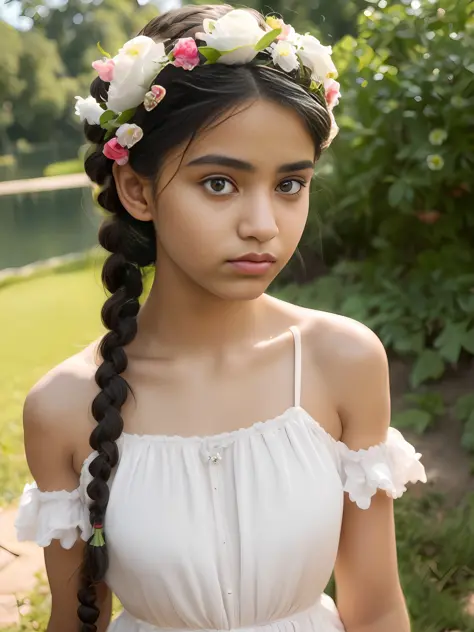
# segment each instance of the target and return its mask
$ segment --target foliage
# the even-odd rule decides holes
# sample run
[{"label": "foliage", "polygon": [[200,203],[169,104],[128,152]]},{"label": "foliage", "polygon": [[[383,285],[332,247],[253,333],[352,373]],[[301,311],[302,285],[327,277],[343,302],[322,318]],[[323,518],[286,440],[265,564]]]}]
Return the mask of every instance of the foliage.
[{"label": "foliage", "polygon": [[7,155],[0,155],[0,168],[11,167],[15,166],[16,162],[16,157],[10,154],[5,154]]},{"label": "foliage", "polygon": [[338,122],[341,128],[340,138],[334,145],[334,183],[342,191],[324,217],[347,251],[362,254],[376,250],[389,250],[396,260],[411,264],[421,250],[453,243],[466,250],[473,247],[474,219],[472,212],[472,170],[474,166],[474,137],[466,132],[474,127],[474,30],[473,3],[469,0],[453,0],[443,3],[443,10],[429,0],[421,0],[419,10],[409,4],[388,4],[386,8],[369,7],[359,17],[359,39],[346,37],[336,46],[335,57],[340,71],[344,97],[338,110]]},{"label": "foliage", "polygon": [[11,154],[7,154],[3,155],[0,155],[0,180],[7,180],[13,179],[12,175],[14,172],[17,162],[16,156]]},{"label": "foliage", "polygon": [[[366,0],[311,0],[311,2],[302,0],[290,4],[282,0],[275,0],[271,3],[261,0],[248,0],[244,3],[223,0],[215,3],[223,3],[254,8],[264,14],[279,14],[299,32],[313,32],[319,35],[324,43],[330,45],[335,43],[346,34],[354,35],[356,33],[357,15],[366,5]],[[184,2],[184,4],[208,4],[208,0],[192,0]]]},{"label": "foliage", "polygon": [[[51,612],[51,597],[46,577],[42,574],[37,574],[37,586],[34,591],[26,597],[17,600],[18,609],[20,614],[20,624],[10,626],[6,628],[0,627],[1,632],[46,632]],[[114,618],[121,612],[121,604],[114,595],[112,606],[112,617]]]},{"label": "foliage", "polygon": [[468,496],[455,508],[448,507],[441,496],[431,493],[419,499],[407,497],[397,502],[397,536],[400,573],[402,584],[413,623],[413,632],[439,632],[445,630],[462,630],[466,632],[474,632],[474,618],[467,614],[465,607],[474,590],[474,495]]},{"label": "foliage", "polygon": [[401,430],[407,428],[421,434],[440,417],[445,414],[445,405],[442,397],[440,393],[410,393],[405,396],[405,403],[412,406],[392,415],[392,424],[397,428]]},{"label": "foliage", "polygon": [[76,134],[78,145],[83,133],[74,113],[74,95],[86,96],[95,74],[90,65],[98,56],[96,44],[100,41],[108,50],[117,50],[128,39],[136,34],[158,11],[151,5],[141,7],[129,0],[104,0],[100,3],[71,0],[46,11],[38,11],[39,3],[22,0],[23,12],[34,20],[34,28],[29,31],[20,33],[4,22],[0,22],[0,51],[3,61],[0,82],[0,102],[3,106],[0,110],[0,151],[8,151],[15,140],[23,138],[31,142],[58,141],[71,138],[71,133]]},{"label": "foliage", "polygon": [[465,423],[465,429],[462,440],[463,446],[474,453],[474,394],[466,394],[457,401],[455,414],[457,418],[461,421]]},{"label": "foliage", "polygon": [[73,174],[80,173],[84,171],[84,161],[80,158],[75,159],[53,163],[47,166],[44,170],[44,177],[53,176]]}]

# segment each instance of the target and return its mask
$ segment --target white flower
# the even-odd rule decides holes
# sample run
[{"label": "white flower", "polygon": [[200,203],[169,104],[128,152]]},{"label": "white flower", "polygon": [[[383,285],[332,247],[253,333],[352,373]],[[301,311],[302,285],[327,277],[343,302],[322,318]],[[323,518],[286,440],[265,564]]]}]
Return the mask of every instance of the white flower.
[{"label": "white flower", "polygon": [[441,155],[437,154],[433,154],[426,157],[427,164],[430,170],[434,171],[438,171],[443,169],[444,165],[445,164],[444,159]]},{"label": "white flower", "polygon": [[218,59],[218,63],[222,63],[230,65],[250,63],[256,56],[255,44],[265,35],[265,31],[260,27],[255,17],[246,10],[237,9],[231,11],[217,20],[205,19],[203,23],[204,33],[197,34],[198,38],[206,42],[206,45],[219,51],[225,53]]},{"label": "white flower", "polygon": [[100,121],[100,118],[104,111],[100,106],[93,96],[90,96],[85,99],[76,95],[75,114],[79,116],[81,121],[86,120],[89,124],[94,125],[92,124],[98,125]]},{"label": "white flower", "polygon": [[286,72],[291,72],[299,68],[299,60],[297,56],[295,47],[285,40],[281,40],[271,45],[273,63],[281,68]]},{"label": "white flower", "polygon": [[141,104],[144,100],[145,95],[148,91],[152,82],[162,69],[162,65],[168,62],[163,43],[156,43],[153,39],[146,36],[139,36],[129,41],[122,47],[114,58],[114,75],[109,87],[107,105],[108,109],[118,113],[134,108]]},{"label": "white flower", "polygon": [[448,136],[447,131],[443,129],[435,129],[430,132],[429,137],[429,141],[432,145],[436,146],[440,146],[444,143]]},{"label": "white flower", "polygon": [[332,50],[331,46],[323,46],[318,39],[311,35],[307,34],[302,36],[297,37],[296,42],[299,56],[303,64],[311,70],[312,78],[319,83],[323,83],[326,78],[336,78],[338,73],[336,68],[331,58]]},{"label": "white flower", "polygon": [[131,148],[138,142],[142,139],[143,135],[143,131],[138,125],[134,124],[129,124],[127,123],[122,125],[117,129],[116,134],[117,139],[120,145],[123,147]]}]

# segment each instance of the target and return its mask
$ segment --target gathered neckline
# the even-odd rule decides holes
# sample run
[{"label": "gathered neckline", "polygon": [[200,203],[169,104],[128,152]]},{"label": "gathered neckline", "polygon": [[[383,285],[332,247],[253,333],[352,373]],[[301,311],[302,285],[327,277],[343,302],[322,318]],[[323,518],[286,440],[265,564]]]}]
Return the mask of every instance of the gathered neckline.
[{"label": "gathered neckline", "polygon": [[[199,435],[189,436],[165,434],[140,434],[123,432],[117,441],[118,444],[125,441],[130,442],[163,443],[190,444],[207,445],[205,444],[231,443],[235,440],[243,436],[256,433],[262,433],[272,429],[281,428],[291,420],[295,419],[294,415],[298,413],[303,416],[310,429],[317,431],[336,446],[341,444],[342,442],[336,439],[317,421],[303,407],[292,405],[276,417],[261,421],[258,421],[247,427],[240,428],[230,431],[208,435]],[[93,452],[83,461],[81,472],[83,473],[85,468],[96,456],[97,452]]]},{"label": "gathered neckline", "polygon": [[187,436],[175,434],[143,434],[123,432],[121,436],[129,440],[164,443],[172,442],[177,443],[214,443],[219,441],[236,439],[238,437],[280,427],[286,423],[291,415],[295,413],[302,413],[312,425],[318,429],[334,443],[340,443],[317,421],[309,414],[307,410],[300,406],[291,406],[275,417],[261,421],[257,421],[247,427],[243,427],[233,430],[214,434],[204,435],[193,435]]}]

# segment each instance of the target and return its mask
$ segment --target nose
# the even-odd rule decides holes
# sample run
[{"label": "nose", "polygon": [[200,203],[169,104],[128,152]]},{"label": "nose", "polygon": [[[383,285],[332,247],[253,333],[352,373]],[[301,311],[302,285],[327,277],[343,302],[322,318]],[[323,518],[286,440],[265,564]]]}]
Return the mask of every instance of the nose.
[{"label": "nose", "polygon": [[246,199],[244,203],[244,209],[239,219],[239,225],[238,229],[239,237],[244,240],[255,239],[261,243],[269,242],[276,237],[279,233],[278,225],[275,216],[275,206],[274,202],[267,193],[262,193]]}]

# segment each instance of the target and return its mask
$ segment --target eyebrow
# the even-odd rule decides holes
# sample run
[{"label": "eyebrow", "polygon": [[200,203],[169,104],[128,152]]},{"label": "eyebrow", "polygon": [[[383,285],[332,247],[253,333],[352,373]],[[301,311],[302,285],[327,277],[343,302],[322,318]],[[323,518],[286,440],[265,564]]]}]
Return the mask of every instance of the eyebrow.
[{"label": "eyebrow", "polygon": [[[191,166],[210,165],[223,166],[243,171],[252,172],[256,172],[256,167],[250,163],[245,161],[227,156],[212,154],[199,157],[186,164],[187,168]],[[306,170],[307,169],[314,169],[315,163],[310,160],[302,160],[296,162],[284,164],[278,167],[277,173],[283,173]]]}]

